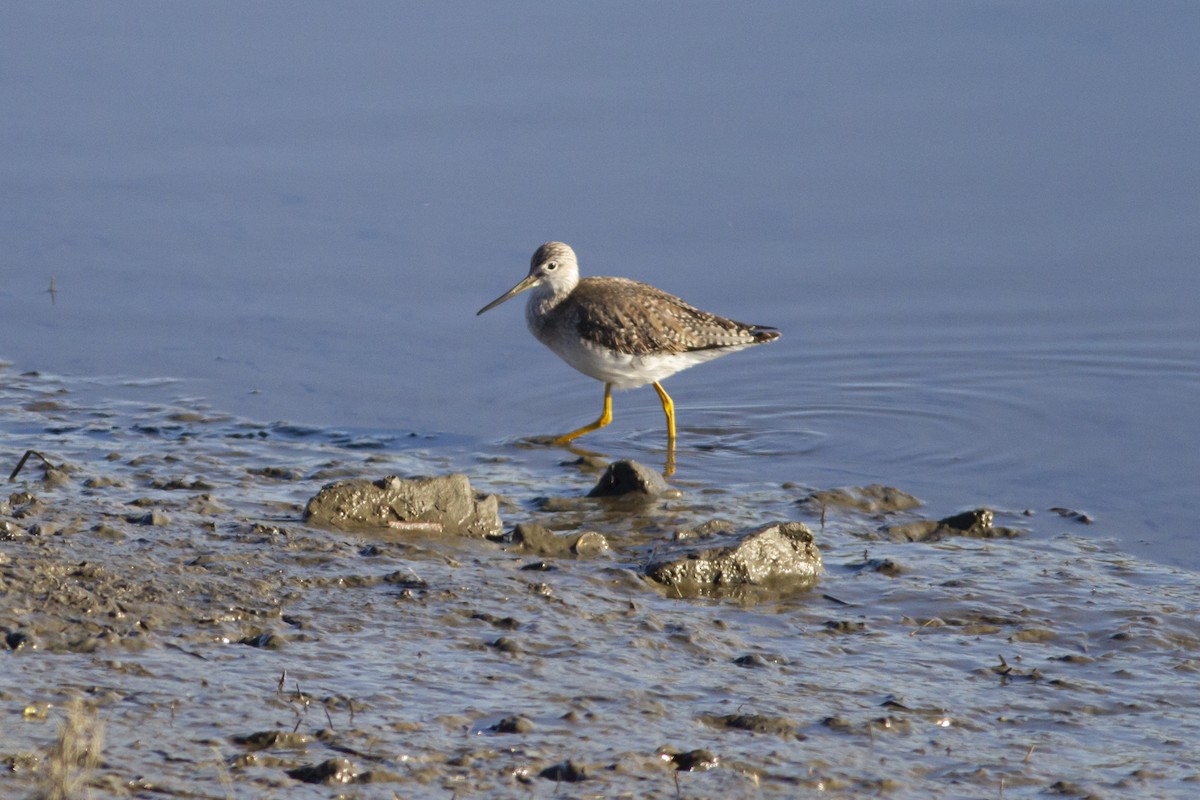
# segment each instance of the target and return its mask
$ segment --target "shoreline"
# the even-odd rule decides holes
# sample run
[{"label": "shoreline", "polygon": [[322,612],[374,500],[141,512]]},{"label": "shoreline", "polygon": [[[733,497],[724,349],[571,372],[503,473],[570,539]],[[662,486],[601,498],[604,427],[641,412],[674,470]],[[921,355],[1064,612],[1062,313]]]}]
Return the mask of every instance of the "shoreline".
[{"label": "shoreline", "polygon": [[[477,487],[496,494],[505,531],[535,523],[558,535],[600,534],[610,548],[548,555],[507,540],[425,535],[394,529],[335,530],[306,523],[303,506],[323,485],[344,479],[441,473],[462,466],[428,454],[354,449],[311,435],[291,439],[189,402],[76,405],[68,381],[6,372],[0,402],[5,460],[35,441],[54,467],[30,459],[0,506],[0,616],[10,665],[0,682],[10,783],[32,793],[59,779],[120,797],[157,787],[183,796],[211,796],[212,788],[282,797],[307,785],[319,797],[350,781],[365,796],[433,790],[520,797],[576,779],[586,791],[649,797],[687,796],[790,795],[799,786],[917,798],[960,788],[1018,796],[1063,784],[1110,792],[1137,769],[1142,790],[1166,796],[1198,781],[1194,747],[1128,737],[1129,726],[1153,726],[1161,738],[1191,741],[1190,676],[1200,665],[1199,591],[1195,573],[1138,561],[1094,540],[1037,529],[1080,524],[1050,515],[1003,517],[987,527],[1013,532],[999,537],[889,535],[892,528],[929,523],[895,491],[814,495],[805,487],[763,487],[757,493],[689,485],[679,494],[629,506],[583,497],[599,477],[599,464],[560,464],[551,470],[478,457],[469,472]],[[825,573],[811,590],[763,598],[679,599],[646,584],[645,566],[719,517],[737,528],[788,518],[807,523],[825,560]],[[103,752],[68,755],[61,733],[85,740],[101,728]]]}]

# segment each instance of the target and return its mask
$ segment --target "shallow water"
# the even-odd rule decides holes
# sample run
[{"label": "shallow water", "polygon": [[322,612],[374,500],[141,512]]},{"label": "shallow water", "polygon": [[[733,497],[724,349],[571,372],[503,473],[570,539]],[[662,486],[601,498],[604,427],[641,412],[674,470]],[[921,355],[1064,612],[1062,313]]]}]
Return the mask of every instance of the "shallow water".
[{"label": "shallow water", "polygon": [[[102,12],[28,4],[12,9],[0,35],[1,193],[0,356],[23,368],[101,380],[93,399],[109,401],[113,381],[174,378],[183,392],[240,415],[382,438],[436,435],[435,443],[504,453],[520,437],[571,430],[599,412],[600,387],[566,368],[528,336],[515,304],[476,319],[473,312],[522,276],[532,249],[551,237],[573,243],[586,273],[641,277],[722,314],[782,328],[781,341],[674,377],[666,384],[680,407],[682,472],[701,481],[904,483],[945,512],[973,503],[1067,505],[1085,510],[1132,554],[1200,568],[1195,522],[1200,433],[1193,411],[1200,377],[1198,161],[1191,132],[1200,126],[1200,59],[1188,34],[1200,21],[1192,4],[1007,7],[956,3],[884,10],[872,5],[765,4],[749,15],[720,4],[556,8],[520,4],[411,8],[365,2],[349,8],[262,3],[180,7],[133,3]],[[587,442],[602,453],[645,458],[662,446],[662,417],[651,391],[618,394],[615,425]]]},{"label": "shallow water", "polygon": [[[894,541],[879,526],[917,518],[911,513],[871,515],[829,507],[825,515],[797,504],[810,490],[800,485],[682,482],[683,496],[632,509],[578,500],[597,474],[563,461],[558,448],[516,449],[503,458],[347,440],[337,431],[254,424],[187,397],[161,403],[162,386],[126,387],[144,401],[81,404],[72,381],[7,373],[0,399],[4,453],[34,442],[63,472],[50,484],[33,458],[18,477],[8,510],[0,619],[11,647],[0,683],[4,709],[0,747],[14,792],[36,787],[67,704],[77,696],[104,727],[103,758],[81,781],[110,796],[424,796],[428,795],[698,797],[886,794],[893,797],[1040,796],[1048,792],[1188,797],[1198,775],[1194,699],[1200,654],[1200,585],[1194,572],[1141,561],[1056,514],[1000,514],[1004,525],[1027,532],[1015,539],[944,539],[930,544]],[[593,559],[540,559],[485,540],[411,538],[392,532],[346,533],[312,528],[301,521],[301,504],[323,483],[337,478],[452,471],[468,471],[478,489],[502,493],[505,524],[533,520],[561,531],[592,529],[607,535],[612,551]],[[772,519],[804,519],[816,533],[827,571],[815,591],[763,603],[679,600],[656,593],[637,573],[676,533],[716,516],[745,526]],[[350,774],[372,773],[374,782],[344,787],[299,783],[287,771],[345,757]],[[712,770],[675,774],[658,755],[664,749],[715,756]],[[589,777],[564,784],[538,774],[568,760]],[[546,496],[566,498],[560,511],[541,510]],[[155,511],[168,517],[155,526],[138,522]]]}]

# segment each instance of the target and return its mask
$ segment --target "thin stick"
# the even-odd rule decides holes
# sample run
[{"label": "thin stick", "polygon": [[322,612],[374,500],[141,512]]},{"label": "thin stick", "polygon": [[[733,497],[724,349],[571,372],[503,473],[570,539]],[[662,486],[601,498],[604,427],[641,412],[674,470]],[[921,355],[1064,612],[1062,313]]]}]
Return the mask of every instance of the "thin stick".
[{"label": "thin stick", "polygon": [[39,458],[49,469],[58,469],[44,455],[37,451],[30,449],[25,452],[10,475],[8,481],[13,482],[21,471],[31,455]]}]

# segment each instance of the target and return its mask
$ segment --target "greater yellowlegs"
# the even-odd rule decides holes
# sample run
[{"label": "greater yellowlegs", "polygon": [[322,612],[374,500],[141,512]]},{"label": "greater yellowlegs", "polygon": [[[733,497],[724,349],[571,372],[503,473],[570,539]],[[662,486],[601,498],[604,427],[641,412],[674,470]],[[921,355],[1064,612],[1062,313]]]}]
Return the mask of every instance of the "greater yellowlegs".
[{"label": "greater yellowlegs", "polygon": [[478,315],[527,290],[533,290],[526,305],[526,321],[533,335],[575,369],[605,384],[604,409],[597,421],[552,440],[561,445],[609,424],[612,419],[611,390],[653,384],[666,415],[669,448],[673,449],[676,432],[673,402],[659,381],[681,370],[780,336],[775,328],[737,322],[695,308],[679,298],[650,285],[620,277],[580,277],[575,251],[563,242],[547,242],[533,254],[529,274],[513,288],[479,310]]}]

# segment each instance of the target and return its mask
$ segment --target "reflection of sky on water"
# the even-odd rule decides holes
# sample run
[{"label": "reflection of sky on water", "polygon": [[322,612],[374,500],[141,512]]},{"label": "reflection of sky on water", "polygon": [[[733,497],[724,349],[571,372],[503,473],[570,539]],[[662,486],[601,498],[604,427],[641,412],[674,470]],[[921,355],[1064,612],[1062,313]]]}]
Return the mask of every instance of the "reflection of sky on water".
[{"label": "reflection of sky on water", "polygon": [[[481,4],[443,6],[243,4],[9,7],[0,37],[0,195],[0,354],[22,367],[83,375],[182,376],[216,405],[253,417],[346,427],[434,430],[486,440],[571,428],[594,415],[600,391],[565,368],[527,336],[516,311],[476,321],[472,312],[523,274],[531,250],[550,237],[572,242],[586,272],[639,276],[717,312],[783,328],[782,342],[673,379],[682,428],[712,426],[718,413],[761,406],[765,416],[740,421],[765,433],[759,452],[811,452],[788,437],[822,436],[815,455],[698,463],[724,478],[820,481],[840,474],[921,487],[931,499],[1078,503],[1131,539],[1178,536],[1191,514],[1199,445],[1190,402],[1197,386],[1198,211],[1196,8],[1189,5],[758,5],[753,14],[728,5],[527,6]],[[652,394],[619,394],[616,429],[601,446],[657,428]],[[860,414],[862,384],[880,384]]]}]

